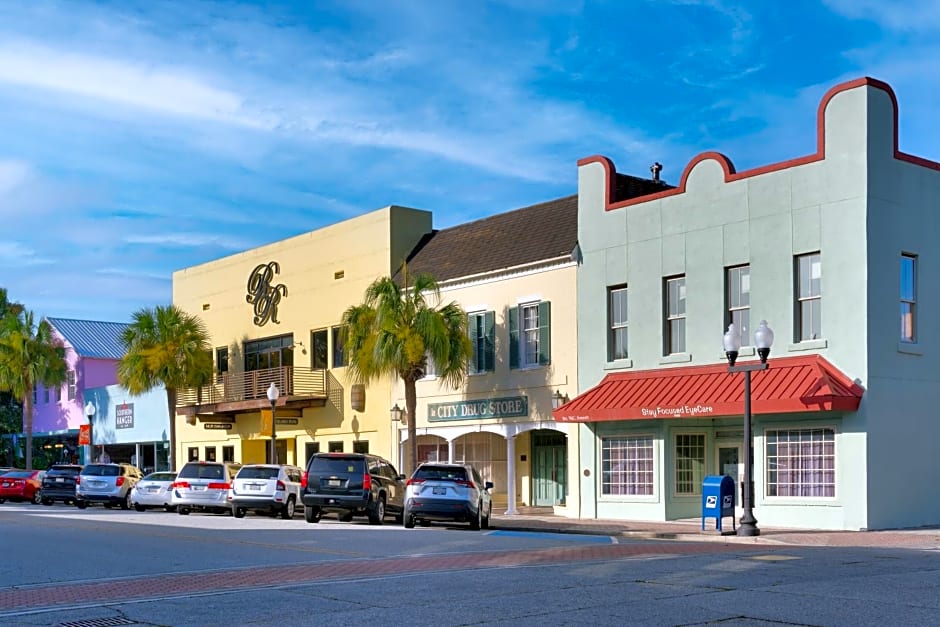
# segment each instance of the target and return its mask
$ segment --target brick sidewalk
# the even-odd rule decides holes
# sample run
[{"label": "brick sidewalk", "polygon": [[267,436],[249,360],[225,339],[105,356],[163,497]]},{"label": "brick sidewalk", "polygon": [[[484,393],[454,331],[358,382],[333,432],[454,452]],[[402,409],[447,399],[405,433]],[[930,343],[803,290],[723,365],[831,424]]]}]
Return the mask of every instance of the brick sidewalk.
[{"label": "brick sidewalk", "polygon": [[491,525],[494,529],[525,531],[587,534],[620,537],[693,541],[712,541],[736,543],[783,544],[810,546],[848,546],[940,550],[940,527],[876,531],[841,531],[786,529],[760,527],[761,535],[754,537],[740,537],[732,535],[730,522],[723,524],[724,535],[714,530],[714,519],[706,521],[706,531],[701,531],[701,519],[659,522],[583,519],[572,519],[559,516],[522,514],[509,516],[494,514]]}]

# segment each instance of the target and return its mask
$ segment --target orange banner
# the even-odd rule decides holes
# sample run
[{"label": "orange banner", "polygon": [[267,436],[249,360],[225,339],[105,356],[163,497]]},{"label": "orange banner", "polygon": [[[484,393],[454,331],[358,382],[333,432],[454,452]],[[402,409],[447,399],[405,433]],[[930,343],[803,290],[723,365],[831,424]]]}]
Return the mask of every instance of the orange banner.
[{"label": "orange banner", "polygon": [[259,437],[270,437],[272,430],[272,410],[261,410]]},{"label": "orange banner", "polygon": [[91,445],[91,424],[84,424],[80,425],[80,429],[78,439],[78,445]]}]

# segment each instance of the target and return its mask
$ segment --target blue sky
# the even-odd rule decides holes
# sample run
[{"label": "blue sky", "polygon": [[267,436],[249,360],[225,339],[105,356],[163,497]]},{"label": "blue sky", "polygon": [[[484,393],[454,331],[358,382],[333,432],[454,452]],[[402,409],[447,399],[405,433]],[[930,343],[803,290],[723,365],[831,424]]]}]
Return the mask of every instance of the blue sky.
[{"label": "blue sky", "polygon": [[437,229],[576,192],[576,160],[594,154],[607,155],[622,172],[647,177],[652,161],[664,163],[663,178],[674,184],[688,161],[705,150],[723,151],[740,170],[812,153],[815,148],[815,110],[824,92],[838,82],[867,75],[889,82],[899,97],[901,150],[928,158],[940,159],[940,132],[935,122],[940,92],[940,3],[930,0],[838,0],[778,2],[732,2],[724,0],[543,0],[303,1],[279,3],[132,2],[36,2],[0,2],[0,286],[40,315],[126,322],[137,308],[170,303],[172,271],[315,229],[392,203],[432,210]]}]

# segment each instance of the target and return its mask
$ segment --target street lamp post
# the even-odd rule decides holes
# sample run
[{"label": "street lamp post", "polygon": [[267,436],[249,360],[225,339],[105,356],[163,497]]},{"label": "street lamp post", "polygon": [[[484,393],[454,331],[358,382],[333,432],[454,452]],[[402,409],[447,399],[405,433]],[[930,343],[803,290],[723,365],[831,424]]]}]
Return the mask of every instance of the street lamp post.
[{"label": "street lamp post", "polygon": [[396,460],[397,466],[400,472],[402,465],[401,460],[402,456],[401,445],[401,435],[399,427],[397,423],[404,423],[404,418],[405,410],[397,405],[397,401],[391,409],[390,407],[390,417],[394,432],[395,432],[396,454]]},{"label": "street lamp post", "polygon": [[741,346],[741,338],[734,324],[730,324],[723,338],[723,344],[729,364],[728,373],[745,373],[744,404],[744,473],[742,489],[743,512],[736,534],[740,536],[759,536],[760,532],[753,511],[754,490],[753,473],[751,396],[751,372],[769,369],[767,361],[774,338],[774,334],[765,320],[761,320],[754,338],[760,362],[740,365],[735,365]]},{"label": "street lamp post", "polygon": [[276,437],[276,405],[279,395],[279,390],[273,381],[267,389],[267,397],[271,406],[271,429],[270,452],[270,463],[277,464]]},{"label": "street lamp post", "polygon": [[89,400],[85,406],[85,414],[88,420],[89,428],[89,443],[84,446],[84,463],[87,464],[92,462],[92,447],[91,442],[92,432],[91,434],[93,418],[96,412],[96,406]]}]

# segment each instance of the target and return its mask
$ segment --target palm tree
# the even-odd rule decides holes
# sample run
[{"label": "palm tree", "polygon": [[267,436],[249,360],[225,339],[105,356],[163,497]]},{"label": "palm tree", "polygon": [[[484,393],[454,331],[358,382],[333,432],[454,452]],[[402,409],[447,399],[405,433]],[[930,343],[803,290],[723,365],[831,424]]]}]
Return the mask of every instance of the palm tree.
[{"label": "palm tree", "polygon": [[169,418],[169,468],[173,470],[176,448],[176,411],[177,391],[182,388],[197,387],[210,382],[213,366],[208,333],[204,324],[198,317],[187,313],[175,305],[139,309],[132,315],[132,323],[122,332],[122,340],[127,351],[119,362],[117,374],[119,383],[135,395],[144,393],[162,385],[166,390]]},{"label": "palm tree", "polygon": [[424,376],[429,358],[436,364],[438,377],[454,388],[462,384],[472,352],[472,346],[467,333],[467,318],[461,307],[453,302],[435,307],[427,301],[426,295],[432,295],[440,302],[439,283],[429,274],[419,274],[410,288],[407,283],[408,275],[405,267],[403,287],[390,277],[379,278],[366,289],[363,303],[346,309],[342,318],[345,330],[345,344],[350,375],[361,384],[390,375],[396,375],[404,382],[408,435],[407,469],[409,476],[416,468],[417,452],[415,420],[416,404],[416,381]]},{"label": "palm tree", "polygon": [[64,347],[55,335],[51,326],[44,318],[36,325],[33,312],[23,310],[17,315],[8,311],[3,320],[3,328],[0,332],[0,388],[11,392],[13,397],[21,401],[23,409],[23,426],[26,438],[26,469],[32,471],[33,395],[35,386],[40,383],[48,387],[62,385],[66,378],[67,369]]}]

